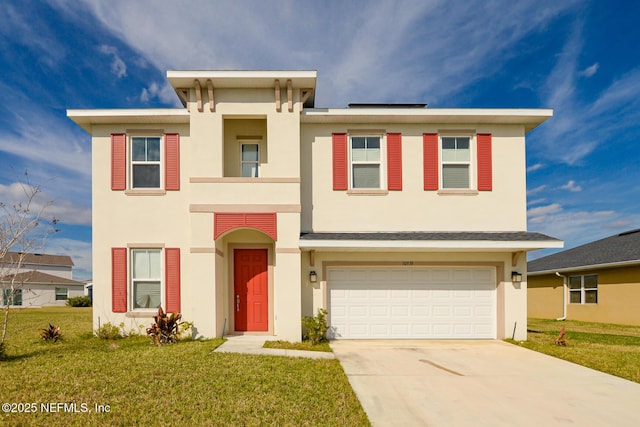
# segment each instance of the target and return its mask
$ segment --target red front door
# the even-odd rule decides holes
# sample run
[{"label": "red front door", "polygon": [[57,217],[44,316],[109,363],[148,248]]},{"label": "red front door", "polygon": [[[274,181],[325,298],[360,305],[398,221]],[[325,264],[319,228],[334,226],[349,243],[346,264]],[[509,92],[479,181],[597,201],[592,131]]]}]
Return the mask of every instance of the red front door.
[{"label": "red front door", "polygon": [[234,297],[235,331],[268,331],[268,288],[267,249],[235,249],[234,254]]}]

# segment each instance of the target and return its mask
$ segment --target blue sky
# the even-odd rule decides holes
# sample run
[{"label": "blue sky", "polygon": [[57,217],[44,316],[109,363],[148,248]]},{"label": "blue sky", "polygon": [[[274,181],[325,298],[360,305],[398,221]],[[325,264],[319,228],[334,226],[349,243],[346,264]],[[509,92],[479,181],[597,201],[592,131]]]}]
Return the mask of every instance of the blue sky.
[{"label": "blue sky", "polygon": [[[342,107],[351,102],[425,102],[439,108],[554,108],[554,117],[528,135],[527,145],[528,229],[564,239],[568,248],[640,226],[640,57],[638,53],[640,2],[495,0],[491,1],[248,1],[54,0],[48,1],[4,0],[0,24],[0,201],[14,200],[17,182],[28,169],[32,182],[43,184],[43,199],[55,202],[48,212],[61,220],[61,231],[48,241],[46,252],[70,254],[76,263],[75,279],[91,277],[91,138],[66,117],[65,109],[178,107],[177,97],[165,80],[166,69],[318,69],[316,107]],[[530,254],[530,258],[549,253],[541,251]]]}]

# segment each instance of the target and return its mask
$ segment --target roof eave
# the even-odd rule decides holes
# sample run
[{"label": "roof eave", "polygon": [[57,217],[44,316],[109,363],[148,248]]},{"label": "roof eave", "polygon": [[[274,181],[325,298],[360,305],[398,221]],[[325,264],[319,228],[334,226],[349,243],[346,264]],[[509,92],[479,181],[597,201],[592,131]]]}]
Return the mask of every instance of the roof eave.
[{"label": "roof eave", "polygon": [[300,241],[301,250],[344,251],[442,251],[486,251],[501,252],[530,251],[551,248],[559,248],[563,247],[563,242],[558,240],[538,241],[505,241],[471,240],[464,241],[456,240],[345,240],[305,239]]},{"label": "roof eave", "polygon": [[423,109],[401,108],[345,108],[339,109],[329,108],[323,109],[316,108],[304,110],[301,115],[301,122],[306,123],[374,123],[378,122],[399,123],[465,124],[509,124],[524,125],[526,134],[553,116],[553,109],[447,109],[427,108]]},{"label": "roof eave", "polygon": [[184,108],[166,108],[164,109],[71,109],[67,110],[67,116],[87,132],[91,134],[93,125],[126,124],[159,124],[163,123],[180,124],[188,124],[190,119],[190,113]]},{"label": "roof eave", "polygon": [[611,268],[624,267],[636,265],[640,265],[640,259],[632,260],[616,262],[596,264],[577,266],[559,268],[528,272],[528,275],[532,276],[550,274],[561,273],[568,273],[576,271],[592,270],[599,269],[606,269]]}]

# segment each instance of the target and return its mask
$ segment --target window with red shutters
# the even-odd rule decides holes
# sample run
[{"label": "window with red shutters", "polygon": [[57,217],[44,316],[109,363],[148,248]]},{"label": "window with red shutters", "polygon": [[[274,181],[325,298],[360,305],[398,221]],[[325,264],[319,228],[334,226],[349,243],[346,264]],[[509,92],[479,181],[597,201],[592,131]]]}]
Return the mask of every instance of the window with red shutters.
[{"label": "window with red shutters", "polygon": [[347,133],[336,133],[332,135],[332,147],[333,169],[333,190],[348,190],[348,166],[347,143]]},{"label": "window with red shutters", "polygon": [[477,185],[479,191],[492,191],[492,134],[477,134],[477,177],[478,181]]},{"label": "window with red shutters", "polygon": [[180,190],[180,145],[179,134],[165,134],[165,190]]},{"label": "window with red shutters", "polygon": [[122,313],[127,311],[127,248],[112,248],[112,311],[116,313]]},{"label": "window with red shutters", "polygon": [[424,190],[438,190],[439,186],[439,176],[438,172],[439,166],[439,160],[438,156],[439,148],[438,146],[439,142],[438,134],[433,133],[429,134],[425,133],[423,136],[423,168]]},{"label": "window with red shutters", "polygon": [[111,134],[111,190],[126,190],[126,134]]},{"label": "window with red shutters", "polygon": [[180,248],[165,248],[165,276],[166,312],[175,313],[180,312]]},{"label": "window with red shutters", "polygon": [[387,176],[388,190],[397,191],[402,190],[402,135],[399,133],[387,133]]}]

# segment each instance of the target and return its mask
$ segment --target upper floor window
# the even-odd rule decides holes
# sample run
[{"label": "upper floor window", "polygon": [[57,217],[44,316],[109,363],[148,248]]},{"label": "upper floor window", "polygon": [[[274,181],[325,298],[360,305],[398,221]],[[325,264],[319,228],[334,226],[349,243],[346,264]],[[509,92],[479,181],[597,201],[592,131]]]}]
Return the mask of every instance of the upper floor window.
[{"label": "upper floor window", "polygon": [[569,276],[569,301],[573,304],[596,304],[598,301],[598,275],[585,275],[583,276]]},{"label": "upper floor window", "polygon": [[442,161],[442,189],[467,189],[471,188],[470,175],[471,177],[471,150],[470,137],[464,137],[444,136],[441,138],[442,144],[441,155]]},{"label": "upper floor window", "polygon": [[355,189],[381,189],[381,175],[382,171],[381,162],[381,136],[352,136],[350,148],[351,170],[351,187]]},{"label": "upper floor window", "polygon": [[132,188],[161,188],[161,137],[140,137],[136,136],[131,138],[131,176]]},{"label": "upper floor window", "polygon": [[259,164],[260,160],[259,143],[241,143],[241,177],[259,177]]}]

